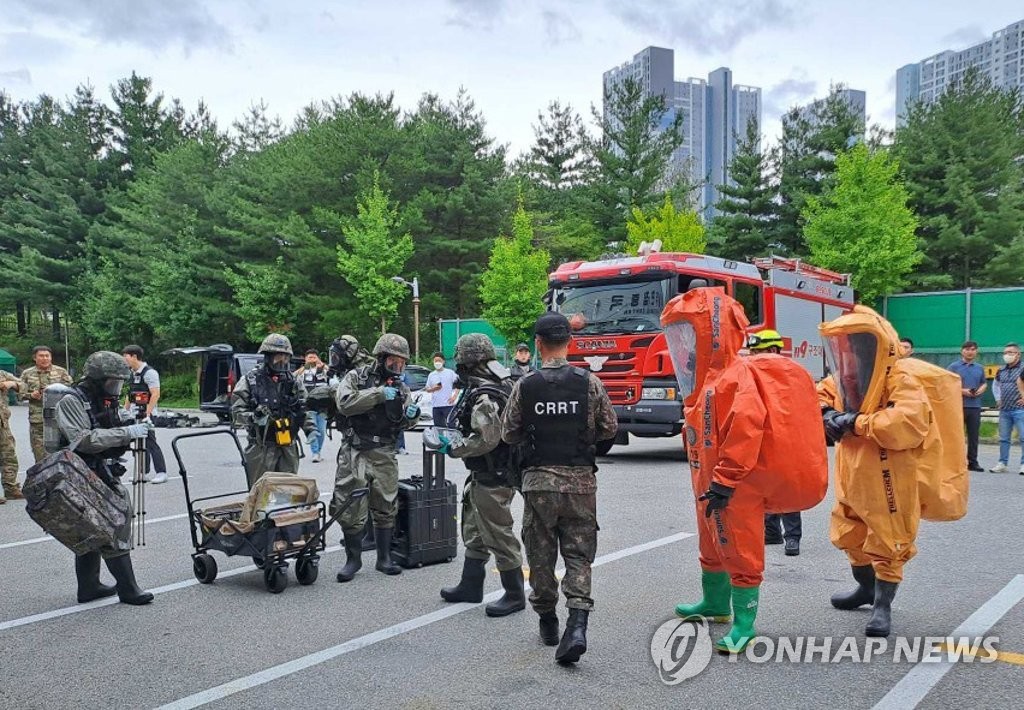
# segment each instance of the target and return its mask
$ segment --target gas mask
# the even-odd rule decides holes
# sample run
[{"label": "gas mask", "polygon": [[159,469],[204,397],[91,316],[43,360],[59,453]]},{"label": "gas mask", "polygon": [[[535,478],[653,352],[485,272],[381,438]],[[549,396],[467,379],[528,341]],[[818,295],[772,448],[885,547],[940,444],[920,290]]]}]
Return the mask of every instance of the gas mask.
[{"label": "gas mask", "polygon": [[378,358],[378,363],[381,370],[386,378],[391,378],[398,379],[402,377],[405,367],[405,359],[391,355],[380,355]]},{"label": "gas mask", "polygon": [[266,369],[270,372],[277,374],[282,374],[289,371],[290,359],[287,354],[277,353],[264,353],[264,362]]},{"label": "gas mask", "polygon": [[103,386],[103,393],[112,397],[119,397],[125,381],[121,379],[109,378],[104,381]]}]

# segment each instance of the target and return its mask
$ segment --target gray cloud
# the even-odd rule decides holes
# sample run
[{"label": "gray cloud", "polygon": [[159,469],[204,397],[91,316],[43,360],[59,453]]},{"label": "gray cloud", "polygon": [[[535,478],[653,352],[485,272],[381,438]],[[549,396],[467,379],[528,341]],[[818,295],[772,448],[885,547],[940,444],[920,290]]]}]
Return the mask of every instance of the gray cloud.
[{"label": "gray cloud", "polygon": [[12,85],[21,85],[28,86],[32,84],[31,74],[27,68],[22,67],[16,70],[10,71],[0,71],[0,88]]},{"label": "gray cloud", "polygon": [[569,16],[559,12],[548,10],[542,11],[542,19],[546,36],[549,42],[555,45],[578,40],[581,36],[581,32]]},{"label": "gray cloud", "polygon": [[70,46],[62,40],[42,35],[35,35],[29,32],[13,32],[0,34],[0,63],[23,65],[31,65],[60,61],[70,50]]},{"label": "gray cloud", "polygon": [[703,55],[711,55],[732,50],[749,36],[763,30],[791,25],[796,17],[789,0],[737,0],[730,2],[723,0],[714,4],[690,0],[669,5],[662,0],[607,0],[606,5],[610,12],[628,26],[640,32],[660,37],[677,49],[687,49]]},{"label": "gray cloud", "polygon": [[763,92],[763,107],[767,117],[771,119],[780,117],[793,106],[808,102],[814,98],[817,87],[817,82],[807,78],[803,71],[798,71],[795,75],[781,81]]},{"label": "gray cloud", "polygon": [[477,29],[490,31],[494,28],[495,22],[503,12],[505,7],[505,0],[448,0],[456,14],[450,15],[446,21],[446,24],[458,26],[468,29]]},{"label": "gray cloud", "polygon": [[969,25],[960,28],[942,37],[940,41],[955,49],[961,49],[987,40],[990,36],[978,25]]},{"label": "gray cloud", "polygon": [[134,44],[157,50],[179,45],[186,51],[207,47],[230,48],[230,36],[228,30],[212,16],[200,0],[92,0],[85,2],[78,0],[7,0],[5,9],[15,19],[31,28],[40,21],[51,22],[76,31],[81,35],[115,43]]}]

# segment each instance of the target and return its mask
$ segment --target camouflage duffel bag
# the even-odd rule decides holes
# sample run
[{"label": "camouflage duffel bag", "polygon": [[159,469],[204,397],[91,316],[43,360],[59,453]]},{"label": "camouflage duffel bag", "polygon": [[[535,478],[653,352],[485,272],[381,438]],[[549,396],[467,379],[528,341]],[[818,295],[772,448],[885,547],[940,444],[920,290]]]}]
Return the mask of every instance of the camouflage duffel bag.
[{"label": "camouflage duffel bag", "polygon": [[131,513],[130,501],[122,488],[115,489],[108,485],[86,465],[85,461],[71,450],[63,449],[50,455],[26,471],[26,479],[22,487],[28,514],[41,528],[78,555],[109,547],[118,547],[117,531],[125,526]]}]

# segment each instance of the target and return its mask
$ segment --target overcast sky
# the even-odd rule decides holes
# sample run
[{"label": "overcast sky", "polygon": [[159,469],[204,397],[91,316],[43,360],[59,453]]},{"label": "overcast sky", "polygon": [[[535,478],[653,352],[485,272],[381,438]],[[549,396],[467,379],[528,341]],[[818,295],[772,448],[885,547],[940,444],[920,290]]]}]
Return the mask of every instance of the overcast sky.
[{"label": "overcast sky", "polygon": [[366,3],[320,0],[0,0],[0,87],[20,100],[46,93],[64,98],[81,82],[91,82],[106,100],[110,84],[134,70],[153,78],[157,89],[192,106],[203,98],[224,126],[261,98],[288,124],[304,104],[338,95],[394,91],[402,107],[411,107],[426,90],[451,98],[464,85],[484,113],[492,135],[516,152],[531,145],[536,114],[553,99],[561,99],[588,117],[590,104],[601,102],[601,74],[651,44],[675,49],[676,79],[705,76],[720,65],[732,68],[735,83],[762,87],[768,138],[778,133],[778,115],[790,106],[824,95],[833,81],[866,91],[869,120],[891,127],[894,120],[894,76],[897,68],[947,49],[963,48],[1024,17],[1022,0],[971,2],[944,0],[716,0],[425,0]]}]

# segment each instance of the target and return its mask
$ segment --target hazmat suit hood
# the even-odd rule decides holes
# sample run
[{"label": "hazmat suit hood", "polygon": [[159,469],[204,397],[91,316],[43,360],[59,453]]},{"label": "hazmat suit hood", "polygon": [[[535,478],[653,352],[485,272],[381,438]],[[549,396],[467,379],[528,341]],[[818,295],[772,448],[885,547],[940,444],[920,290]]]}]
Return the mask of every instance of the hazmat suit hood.
[{"label": "hazmat suit hood", "polygon": [[844,411],[870,414],[887,407],[887,379],[900,358],[899,337],[892,325],[869,307],[856,305],[851,312],[819,326],[829,363],[838,392],[838,400]]},{"label": "hazmat suit hood", "polygon": [[726,294],[723,288],[705,287],[691,290],[672,299],[664,309],[661,318],[670,355],[672,359],[677,381],[686,406],[692,406],[695,399],[694,393],[702,386],[711,371],[722,371],[739,358],[739,351],[746,343],[746,332],[749,322],[740,304]]}]

